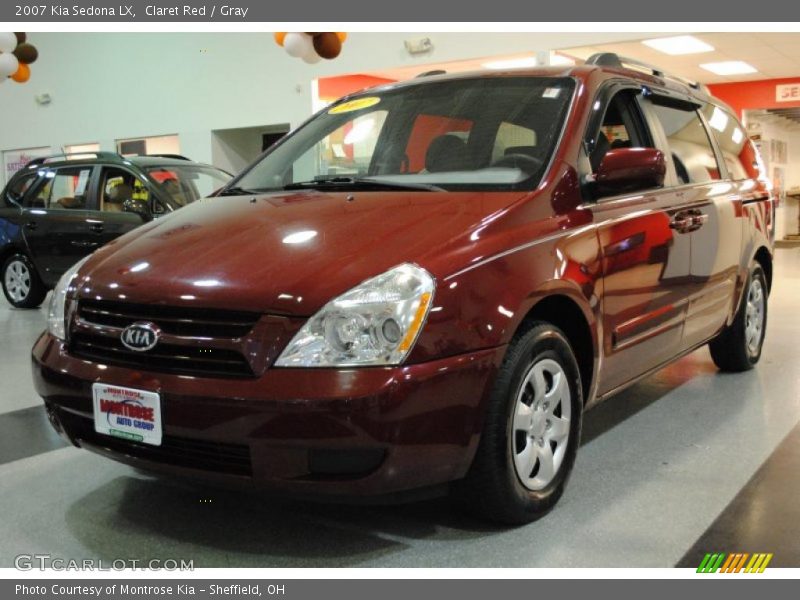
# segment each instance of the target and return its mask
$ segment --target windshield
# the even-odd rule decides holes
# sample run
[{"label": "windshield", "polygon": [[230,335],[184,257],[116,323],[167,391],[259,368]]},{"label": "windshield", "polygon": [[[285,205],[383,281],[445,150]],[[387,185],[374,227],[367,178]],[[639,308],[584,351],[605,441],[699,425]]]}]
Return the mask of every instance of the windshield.
[{"label": "windshield", "polygon": [[236,190],[258,191],[331,186],[346,188],[361,185],[424,189],[531,189],[539,182],[549,162],[571,100],[574,82],[571,78],[521,77],[484,77],[472,79],[424,83],[365,93],[336,104],[322,112],[277,146],[246,172],[236,183]]},{"label": "windshield", "polygon": [[175,207],[180,207],[199,199],[207,197],[230,181],[231,175],[219,169],[213,167],[189,163],[185,165],[152,166],[144,168],[148,175],[153,179],[160,190]]}]

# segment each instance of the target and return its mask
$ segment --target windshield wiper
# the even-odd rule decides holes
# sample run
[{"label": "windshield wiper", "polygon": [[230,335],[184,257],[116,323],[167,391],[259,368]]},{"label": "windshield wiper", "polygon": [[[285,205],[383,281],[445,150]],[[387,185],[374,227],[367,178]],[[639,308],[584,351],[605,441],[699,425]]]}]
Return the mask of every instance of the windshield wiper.
[{"label": "windshield wiper", "polygon": [[394,180],[383,180],[366,177],[361,178],[341,176],[326,178],[293,183],[284,186],[284,190],[310,189],[321,188],[357,188],[361,189],[378,188],[404,190],[409,189],[427,191],[444,191],[443,188],[430,184],[406,182],[401,182]]},{"label": "windshield wiper", "polygon": [[238,187],[234,186],[235,187],[227,188],[219,192],[218,196],[231,196],[246,195],[255,194],[259,193],[259,192]]}]

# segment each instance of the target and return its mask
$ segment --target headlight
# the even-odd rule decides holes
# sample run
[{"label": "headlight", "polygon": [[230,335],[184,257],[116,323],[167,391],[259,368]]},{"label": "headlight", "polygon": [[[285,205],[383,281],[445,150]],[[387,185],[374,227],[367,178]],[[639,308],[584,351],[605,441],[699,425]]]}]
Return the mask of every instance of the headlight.
[{"label": "headlight", "polygon": [[435,281],[429,273],[416,265],[402,264],[378,276],[365,281],[327,304],[303,326],[276,361],[277,367],[322,367],[392,365],[400,364],[411,350],[425,321],[432,302]]},{"label": "headlight", "polygon": [[71,288],[71,284],[76,277],[79,269],[89,258],[90,255],[79,261],[63,274],[53,291],[49,305],[47,324],[49,333],[59,339],[66,340],[66,333],[65,310],[67,293]]}]

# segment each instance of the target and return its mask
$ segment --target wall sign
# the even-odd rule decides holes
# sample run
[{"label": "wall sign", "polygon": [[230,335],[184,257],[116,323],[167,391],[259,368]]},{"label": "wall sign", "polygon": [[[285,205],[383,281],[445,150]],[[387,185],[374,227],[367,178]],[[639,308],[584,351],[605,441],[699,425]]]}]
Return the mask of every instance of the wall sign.
[{"label": "wall sign", "polygon": [[800,102],[800,82],[796,83],[776,85],[776,102]]},{"label": "wall sign", "polygon": [[17,150],[11,150],[3,152],[4,171],[3,172],[5,182],[8,182],[12,176],[29,162],[36,158],[52,154],[50,147],[41,147],[37,148],[33,148]]}]

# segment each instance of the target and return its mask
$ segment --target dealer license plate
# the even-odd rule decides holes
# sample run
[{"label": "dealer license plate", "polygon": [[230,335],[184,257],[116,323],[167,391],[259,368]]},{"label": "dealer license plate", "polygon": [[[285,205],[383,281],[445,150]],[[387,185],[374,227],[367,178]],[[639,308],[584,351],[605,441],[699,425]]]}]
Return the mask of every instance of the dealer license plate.
[{"label": "dealer license plate", "polygon": [[161,444],[162,436],[162,423],[160,405],[160,397],[158,393],[98,383],[92,385],[95,431],[102,434],[157,446]]}]

